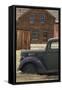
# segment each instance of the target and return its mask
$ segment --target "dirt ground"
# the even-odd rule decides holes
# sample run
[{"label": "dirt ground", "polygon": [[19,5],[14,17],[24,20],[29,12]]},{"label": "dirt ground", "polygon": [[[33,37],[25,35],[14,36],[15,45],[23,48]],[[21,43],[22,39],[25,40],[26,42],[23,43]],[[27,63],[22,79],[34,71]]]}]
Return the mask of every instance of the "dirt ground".
[{"label": "dirt ground", "polygon": [[35,81],[43,81],[54,80],[58,80],[58,75],[54,75],[50,76],[46,75],[42,75],[30,74],[25,74],[17,73],[16,76],[16,82],[22,82]]},{"label": "dirt ground", "polygon": [[19,71],[18,72],[19,63],[20,65],[20,60],[21,56],[20,58],[21,54],[21,50],[17,50],[16,53],[16,82],[22,82],[35,81],[43,81],[54,80],[58,80],[59,76],[58,78],[58,75],[52,75],[50,76],[46,75],[42,75],[30,74],[24,74]]}]

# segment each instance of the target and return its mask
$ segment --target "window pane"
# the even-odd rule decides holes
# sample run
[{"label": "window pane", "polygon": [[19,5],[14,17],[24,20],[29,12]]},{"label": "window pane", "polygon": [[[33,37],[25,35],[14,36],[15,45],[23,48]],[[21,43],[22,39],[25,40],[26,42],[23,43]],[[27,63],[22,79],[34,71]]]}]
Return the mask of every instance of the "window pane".
[{"label": "window pane", "polygon": [[35,16],[33,15],[34,16],[30,16],[30,23],[33,24],[34,24],[35,20]]},{"label": "window pane", "polygon": [[32,31],[32,38],[34,39],[38,39],[39,33],[39,31]]},{"label": "window pane", "polygon": [[41,15],[40,18],[40,23],[45,23],[45,15]]},{"label": "window pane", "polygon": [[45,30],[43,33],[43,40],[45,43],[48,39],[48,30]]},{"label": "window pane", "polygon": [[57,42],[53,42],[51,45],[51,49],[58,49],[59,47],[59,43]]}]

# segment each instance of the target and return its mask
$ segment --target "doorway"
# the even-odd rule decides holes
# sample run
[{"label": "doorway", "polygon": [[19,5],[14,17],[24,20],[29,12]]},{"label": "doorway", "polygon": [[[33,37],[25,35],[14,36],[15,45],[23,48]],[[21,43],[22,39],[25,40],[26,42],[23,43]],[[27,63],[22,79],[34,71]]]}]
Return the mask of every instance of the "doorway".
[{"label": "doorway", "polygon": [[30,49],[30,31],[21,30],[17,30],[17,49]]}]

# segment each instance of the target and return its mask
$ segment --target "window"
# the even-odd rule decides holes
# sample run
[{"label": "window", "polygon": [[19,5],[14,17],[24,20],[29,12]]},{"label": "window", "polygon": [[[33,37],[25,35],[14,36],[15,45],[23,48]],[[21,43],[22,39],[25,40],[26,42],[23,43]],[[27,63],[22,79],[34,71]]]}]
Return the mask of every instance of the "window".
[{"label": "window", "polygon": [[59,43],[57,42],[52,42],[51,45],[51,49],[58,49],[59,47]]},{"label": "window", "polygon": [[33,30],[31,33],[31,43],[38,43],[39,41],[40,32],[39,31],[41,30],[36,29],[38,30]]},{"label": "window", "polygon": [[32,38],[34,39],[38,39],[39,33],[39,32],[35,30],[36,31],[32,31]]},{"label": "window", "polygon": [[30,17],[30,23],[33,24],[35,23],[35,16],[33,15],[31,16]]},{"label": "window", "polygon": [[48,38],[48,30],[45,30],[43,33],[43,41],[46,42],[47,42]]},{"label": "window", "polygon": [[40,23],[45,23],[45,15],[41,15],[40,18]]}]

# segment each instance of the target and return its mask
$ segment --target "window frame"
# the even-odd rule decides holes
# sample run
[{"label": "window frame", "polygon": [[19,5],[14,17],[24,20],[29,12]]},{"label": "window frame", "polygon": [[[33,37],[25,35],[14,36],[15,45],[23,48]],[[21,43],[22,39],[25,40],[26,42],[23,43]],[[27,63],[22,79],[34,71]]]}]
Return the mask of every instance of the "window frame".
[{"label": "window frame", "polygon": [[[37,43],[38,42],[40,33],[40,30],[36,29],[37,30],[32,30],[31,33],[31,43],[34,43],[32,42]],[[33,37],[34,35],[32,37],[33,32],[37,34],[37,36]]]},{"label": "window frame", "polygon": [[40,15],[40,23],[43,24],[45,23],[45,15]]},{"label": "window frame", "polygon": [[35,17],[36,16],[33,15],[29,16],[29,20],[30,24],[34,24],[35,22]]},{"label": "window frame", "polygon": [[[43,38],[43,42],[47,42],[48,40],[48,30],[44,30],[43,33]],[[46,32],[46,35],[44,35],[45,34]]]}]

